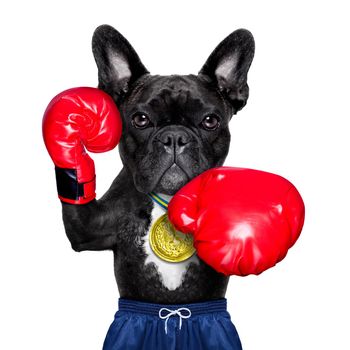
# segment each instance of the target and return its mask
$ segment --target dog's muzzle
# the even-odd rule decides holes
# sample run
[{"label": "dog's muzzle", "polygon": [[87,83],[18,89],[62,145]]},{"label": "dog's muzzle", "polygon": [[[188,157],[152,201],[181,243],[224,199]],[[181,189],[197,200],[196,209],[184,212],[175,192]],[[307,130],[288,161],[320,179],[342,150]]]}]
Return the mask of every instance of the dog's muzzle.
[{"label": "dog's muzzle", "polygon": [[167,153],[172,155],[175,157],[183,153],[185,149],[189,147],[189,144],[193,142],[193,138],[185,128],[179,127],[171,126],[162,129],[155,138],[155,141],[161,143],[164,149]]}]

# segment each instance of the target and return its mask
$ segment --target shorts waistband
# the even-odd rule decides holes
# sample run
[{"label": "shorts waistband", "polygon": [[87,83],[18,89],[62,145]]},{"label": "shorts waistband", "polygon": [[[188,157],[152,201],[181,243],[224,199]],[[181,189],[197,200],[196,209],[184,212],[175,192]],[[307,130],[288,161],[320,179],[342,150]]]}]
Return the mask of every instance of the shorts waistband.
[{"label": "shorts waistband", "polygon": [[192,316],[203,314],[222,312],[227,311],[227,299],[225,298],[209,301],[184,304],[160,304],[145,302],[138,301],[122,298],[120,298],[118,302],[119,306],[119,311],[124,311],[128,312],[141,313],[145,314],[159,316],[159,310],[162,309],[177,310],[183,308],[190,309]]}]

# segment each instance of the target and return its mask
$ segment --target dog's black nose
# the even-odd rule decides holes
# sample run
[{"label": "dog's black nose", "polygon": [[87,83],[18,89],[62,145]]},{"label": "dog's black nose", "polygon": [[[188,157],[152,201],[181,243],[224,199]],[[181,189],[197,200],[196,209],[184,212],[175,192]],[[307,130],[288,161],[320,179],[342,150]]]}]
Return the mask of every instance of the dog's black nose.
[{"label": "dog's black nose", "polygon": [[157,140],[163,144],[165,148],[168,152],[173,152],[176,154],[178,154],[182,152],[187,144],[191,142],[191,137],[185,130],[181,130],[167,129],[169,130],[165,130],[158,135]]}]

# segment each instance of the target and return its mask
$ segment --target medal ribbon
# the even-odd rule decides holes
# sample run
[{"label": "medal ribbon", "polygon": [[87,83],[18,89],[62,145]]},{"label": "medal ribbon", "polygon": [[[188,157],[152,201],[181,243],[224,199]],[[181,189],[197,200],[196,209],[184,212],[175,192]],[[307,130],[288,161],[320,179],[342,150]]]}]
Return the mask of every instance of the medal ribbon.
[{"label": "medal ribbon", "polygon": [[167,210],[168,208],[168,204],[169,202],[162,198],[160,196],[153,192],[149,193],[150,198],[156,203],[164,209]]}]

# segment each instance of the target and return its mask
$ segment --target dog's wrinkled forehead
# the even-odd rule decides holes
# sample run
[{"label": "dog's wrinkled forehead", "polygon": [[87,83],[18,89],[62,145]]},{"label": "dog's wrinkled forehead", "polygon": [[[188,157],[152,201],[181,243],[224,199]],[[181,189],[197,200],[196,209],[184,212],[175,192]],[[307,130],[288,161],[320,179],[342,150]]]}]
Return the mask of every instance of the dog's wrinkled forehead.
[{"label": "dog's wrinkled forehead", "polygon": [[128,99],[127,104],[130,109],[140,109],[146,113],[166,113],[170,116],[173,115],[180,116],[213,113],[224,115],[226,111],[225,101],[222,98],[218,90],[210,86],[204,81],[193,75],[183,76],[173,75],[171,76],[146,76],[136,84],[131,95]]}]

